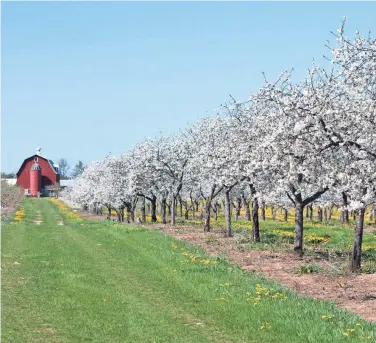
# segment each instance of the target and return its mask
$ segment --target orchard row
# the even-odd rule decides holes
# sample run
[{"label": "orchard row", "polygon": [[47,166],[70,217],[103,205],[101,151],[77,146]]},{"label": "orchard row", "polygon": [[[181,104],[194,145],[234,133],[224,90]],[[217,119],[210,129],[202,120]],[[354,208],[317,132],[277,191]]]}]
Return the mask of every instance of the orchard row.
[{"label": "orchard row", "polygon": [[[283,72],[274,83],[266,79],[262,88],[245,102],[239,102],[232,98],[215,116],[203,118],[172,136],[144,140],[121,156],[110,156],[87,167],[67,196],[72,200],[93,210],[106,206],[109,211],[114,210],[124,219],[124,208],[132,213],[138,200],[151,202],[152,220],[156,222],[156,205],[158,200],[166,210],[166,202],[171,202],[171,224],[175,226],[177,203],[179,199],[193,204],[199,200],[205,201],[205,231],[210,231],[211,214],[217,201],[224,201],[226,220],[226,236],[231,236],[231,204],[240,198],[246,203],[252,201],[253,237],[256,242],[260,240],[258,221],[258,206],[263,203],[284,208],[295,207],[295,219],[294,250],[298,253],[303,253],[303,235],[304,209],[308,206],[342,206],[344,221],[348,220],[348,211],[353,210],[358,212],[352,257],[352,268],[354,272],[360,271],[363,228],[367,206],[376,204],[376,40],[357,32],[353,38],[346,37],[344,33],[345,22],[334,34],[335,38],[331,47],[330,68],[325,69],[313,63],[302,83],[291,82],[292,71]],[[166,222],[165,209],[161,219]]]}]

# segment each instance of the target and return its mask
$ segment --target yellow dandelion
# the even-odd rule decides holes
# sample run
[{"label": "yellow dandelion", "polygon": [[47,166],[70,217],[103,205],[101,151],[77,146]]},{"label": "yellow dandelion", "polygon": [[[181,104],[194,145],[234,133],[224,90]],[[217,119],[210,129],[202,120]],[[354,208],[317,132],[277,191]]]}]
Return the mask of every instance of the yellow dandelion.
[{"label": "yellow dandelion", "polygon": [[268,323],[262,323],[261,328],[262,329],[269,329],[273,327]]}]

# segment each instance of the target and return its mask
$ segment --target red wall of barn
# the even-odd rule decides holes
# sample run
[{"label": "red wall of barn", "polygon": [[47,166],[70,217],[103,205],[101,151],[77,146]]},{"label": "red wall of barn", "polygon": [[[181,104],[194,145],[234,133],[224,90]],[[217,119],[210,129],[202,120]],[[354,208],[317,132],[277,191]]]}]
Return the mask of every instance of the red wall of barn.
[{"label": "red wall of barn", "polygon": [[[52,168],[48,161],[43,158],[42,159],[39,155],[37,163],[41,166],[41,188],[44,188],[45,186],[52,185],[60,181],[60,176],[55,173]],[[17,177],[17,185],[24,189],[30,189],[30,173],[31,167],[34,163],[34,156],[26,159],[22,168],[22,169]]]}]

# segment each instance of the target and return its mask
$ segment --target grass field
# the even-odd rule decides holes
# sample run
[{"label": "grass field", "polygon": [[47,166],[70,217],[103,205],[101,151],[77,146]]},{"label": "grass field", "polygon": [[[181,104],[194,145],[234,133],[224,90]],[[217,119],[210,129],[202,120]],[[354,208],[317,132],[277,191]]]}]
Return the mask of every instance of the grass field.
[{"label": "grass field", "polygon": [[376,325],[365,321],[351,313],[337,308],[331,303],[313,300],[296,295],[284,288],[253,273],[243,271],[237,266],[228,264],[225,260],[210,258],[197,249],[174,240],[158,231],[128,227],[111,222],[88,221],[78,217],[64,206],[46,199],[25,199],[22,210],[16,214],[17,220],[2,225],[2,343],[43,342],[240,342],[373,342],[376,337]]}]

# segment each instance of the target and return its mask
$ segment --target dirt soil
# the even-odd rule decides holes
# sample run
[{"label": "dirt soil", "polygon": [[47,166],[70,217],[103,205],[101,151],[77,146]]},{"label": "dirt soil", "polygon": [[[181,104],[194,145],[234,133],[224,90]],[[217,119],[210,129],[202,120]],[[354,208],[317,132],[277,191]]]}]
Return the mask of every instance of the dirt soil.
[{"label": "dirt soil", "polygon": [[[274,251],[244,250],[238,249],[235,240],[231,238],[224,238],[221,232],[204,233],[201,227],[187,226],[178,226],[174,227],[159,224],[146,226],[160,231],[175,238],[199,247],[212,256],[227,257],[231,263],[241,265],[243,270],[252,270],[280,283],[298,293],[310,296],[315,299],[334,301],[338,307],[344,308],[357,314],[366,320],[376,322],[376,274],[346,275],[332,275],[328,273],[298,274],[295,269],[304,264],[311,263],[324,267],[327,271],[329,262],[323,259],[317,259],[313,256],[300,257],[292,253]],[[97,216],[82,212],[78,213],[87,219],[105,219],[105,216]]]}]

